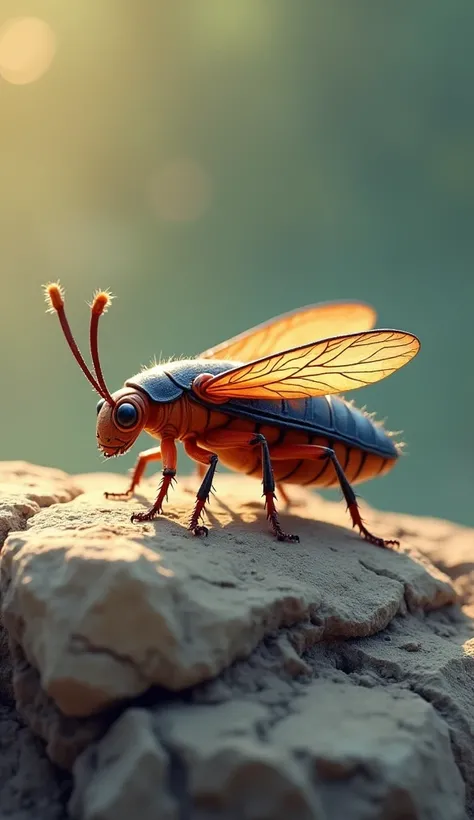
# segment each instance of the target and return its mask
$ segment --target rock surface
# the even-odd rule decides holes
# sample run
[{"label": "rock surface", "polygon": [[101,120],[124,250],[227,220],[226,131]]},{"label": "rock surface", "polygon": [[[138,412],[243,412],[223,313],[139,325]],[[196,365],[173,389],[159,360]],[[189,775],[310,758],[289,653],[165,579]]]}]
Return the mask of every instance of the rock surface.
[{"label": "rock surface", "polygon": [[[28,820],[32,818],[44,820],[64,820],[67,816],[66,807],[71,788],[71,781],[68,775],[56,769],[45,755],[43,746],[25,725],[15,704],[12,680],[12,660],[5,631],[0,624],[0,815],[11,820]],[[61,471],[18,462],[0,462],[0,548],[10,531],[24,529],[29,518],[37,514],[41,509],[54,504],[70,501],[81,492],[71,477]]]},{"label": "rock surface", "polygon": [[[278,544],[266,531],[258,482],[220,475],[209,515],[209,538],[197,541],[184,530],[193,501],[194,480],[181,481],[168,502],[169,518],[138,526],[129,522],[131,512],[152,498],[156,481],[145,482],[142,495],[130,502],[105,502],[102,489],[122,489],[125,479],[114,476],[75,476],[14,463],[0,466],[0,484],[9,488],[0,501],[0,534],[10,532],[1,553],[2,610],[14,669],[13,686],[17,708],[29,727],[45,741],[49,758],[75,775],[69,813],[78,820],[123,819],[138,810],[145,818],[313,818],[320,819],[474,818],[474,644],[472,627],[474,531],[445,522],[364,510],[364,518],[376,533],[402,540],[398,552],[366,545],[349,529],[344,506],[292,489],[299,506],[284,517],[287,528],[300,534],[301,544]],[[52,775],[63,801],[69,774]]]},{"label": "rock surface", "polygon": [[48,507],[54,504],[67,502],[79,495],[82,491],[67,474],[60,470],[33,465],[20,461],[0,462],[0,546],[10,531],[23,530],[27,520],[37,513],[42,508]]},{"label": "rock surface", "polygon": [[[220,503],[211,505],[214,528],[207,540],[197,541],[185,529],[193,496],[181,490],[174,493],[171,506],[173,518],[139,526],[129,523],[133,503],[106,502],[98,491],[86,492],[71,502],[37,513],[25,532],[9,536],[2,553],[3,616],[10,636],[20,644],[29,663],[39,671],[43,689],[66,715],[86,716],[128,697],[138,696],[154,684],[178,691],[212,678],[236,660],[247,657],[261,639],[283,627],[306,623],[311,641],[368,636],[380,631],[398,614],[436,608],[455,602],[455,592],[448,579],[433,567],[429,573],[421,556],[374,548],[346,529],[314,522],[308,505],[292,523],[301,532],[301,544],[291,545],[276,542],[266,530],[262,512],[248,498],[248,481],[221,478]],[[232,506],[242,511],[247,526],[232,521]]]}]

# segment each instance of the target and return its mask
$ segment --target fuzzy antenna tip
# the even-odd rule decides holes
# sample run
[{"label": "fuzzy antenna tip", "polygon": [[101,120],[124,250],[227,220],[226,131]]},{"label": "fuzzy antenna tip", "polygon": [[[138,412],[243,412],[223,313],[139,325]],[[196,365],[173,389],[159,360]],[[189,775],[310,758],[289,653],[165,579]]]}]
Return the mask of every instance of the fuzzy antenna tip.
[{"label": "fuzzy antenna tip", "polygon": [[93,301],[91,305],[90,305],[92,313],[100,316],[102,313],[106,312],[107,307],[109,306],[112,300],[112,294],[108,291],[97,291],[94,295]]},{"label": "fuzzy antenna tip", "polygon": [[49,283],[43,287],[44,289],[46,301],[49,307],[49,312],[59,311],[60,309],[64,307],[64,291],[59,282],[55,283]]}]

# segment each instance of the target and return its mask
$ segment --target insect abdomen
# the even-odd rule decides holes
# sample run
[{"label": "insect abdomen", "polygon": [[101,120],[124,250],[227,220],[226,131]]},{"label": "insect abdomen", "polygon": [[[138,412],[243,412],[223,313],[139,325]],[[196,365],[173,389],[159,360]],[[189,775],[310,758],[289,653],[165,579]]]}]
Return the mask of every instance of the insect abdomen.
[{"label": "insect abdomen", "polygon": [[382,426],[376,423],[367,414],[338,397],[323,396],[319,397],[289,401],[284,400],[270,401],[249,400],[233,401],[219,407],[220,412],[242,420],[250,420],[256,423],[288,432],[303,432],[314,437],[318,436],[346,444],[352,449],[360,449],[384,458],[396,459],[399,454],[396,444]]},{"label": "insect abdomen", "polygon": [[[310,444],[334,450],[347,478],[351,484],[356,484],[383,474],[393,467],[397,458],[390,458],[371,453],[356,447],[352,447],[338,440],[324,436],[314,436],[291,432],[286,432],[280,443],[286,445],[299,444]],[[303,486],[336,487],[339,483],[333,465],[329,459],[323,457],[319,460],[305,459],[297,459],[273,460],[273,467],[276,482],[285,484],[289,483]],[[247,474],[258,475],[261,467],[259,455],[257,453],[252,471],[246,470]],[[265,429],[260,430],[265,436]],[[322,450],[321,456],[325,455]]]},{"label": "insect abdomen", "polygon": [[[269,444],[271,453],[276,451],[279,446],[306,445],[316,445],[334,450],[348,480],[352,483],[359,483],[383,474],[389,470],[396,463],[396,456],[389,457],[373,453],[356,446],[351,446],[333,437],[312,434],[299,430],[279,427],[275,425],[255,423],[247,419],[227,417],[224,427],[229,431],[246,431],[251,436],[257,432],[264,435]],[[275,480],[279,483],[306,486],[332,487],[339,485],[330,459],[284,459],[272,458]],[[218,450],[219,460],[229,468],[257,478],[261,478],[261,457],[259,448],[235,448]],[[210,419],[210,428],[214,427],[214,413]]]}]

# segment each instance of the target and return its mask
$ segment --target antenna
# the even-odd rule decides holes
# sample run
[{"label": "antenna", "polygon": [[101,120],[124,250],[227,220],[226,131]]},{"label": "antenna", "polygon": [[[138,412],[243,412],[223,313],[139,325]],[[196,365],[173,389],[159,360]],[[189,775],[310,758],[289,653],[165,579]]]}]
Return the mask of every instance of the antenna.
[{"label": "antenna", "polygon": [[49,283],[44,287],[46,300],[49,306],[49,312],[56,312],[58,316],[64,336],[73,355],[84,374],[96,392],[112,406],[114,406],[114,402],[105,384],[98,356],[98,321],[109,303],[111,298],[109,294],[102,292],[96,293],[91,309],[91,320],[90,333],[91,349],[97,380],[87,366],[81,353],[75,341],[66,316],[64,306],[64,291],[59,283]]}]

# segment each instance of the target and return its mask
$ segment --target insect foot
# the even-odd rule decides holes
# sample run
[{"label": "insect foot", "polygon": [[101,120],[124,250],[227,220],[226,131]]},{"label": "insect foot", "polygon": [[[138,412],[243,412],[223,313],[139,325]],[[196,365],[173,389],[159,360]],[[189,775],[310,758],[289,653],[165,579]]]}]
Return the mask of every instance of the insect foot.
[{"label": "insect foot", "polygon": [[131,517],[131,523],[137,523],[151,521],[159,514],[163,513],[162,505],[164,501],[168,499],[168,490],[176,480],[176,470],[169,468],[164,468],[162,475],[162,479],[159,488],[158,494],[153,505],[148,511],[135,513]]},{"label": "insect foot", "polygon": [[281,527],[274,503],[275,496],[273,492],[264,493],[265,497],[265,504],[267,511],[267,518],[270,523],[272,530],[278,541],[292,543],[299,543],[300,539],[298,535],[289,534],[284,532]]},{"label": "insect foot", "polygon": [[125,500],[130,499],[133,495],[133,489],[129,489],[123,492],[110,492],[104,491],[104,497],[109,500]]},{"label": "insect foot", "polygon": [[189,528],[193,533],[195,537],[203,537],[201,536],[207,537],[209,533],[209,531],[207,527],[203,525],[199,525],[192,527],[191,525]]},{"label": "insect foot", "polygon": [[369,532],[361,532],[362,535],[365,540],[372,544],[384,548],[397,547],[401,544],[398,540],[392,539],[384,539],[374,536]]},{"label": "insect foot", "polygon": [[359,508],[354,495],[354,501],[348,504],[348,509],[351,516],[353,527],[358,527],[358,528],[363,539],[376,546],[384,548],[389,548],[392,546],[399,547],[399,541],[394,539],[383,539],[372,534],[366,527],[361,517]]},{"label": "insect foot", "polygon": [[152,521],[158,515],[163,513],[162,509],[151,508],[151,509],[145,512],[139,512],[131,514],[130,521],[133,523],[140,523]]}]

